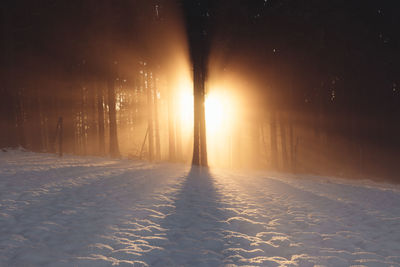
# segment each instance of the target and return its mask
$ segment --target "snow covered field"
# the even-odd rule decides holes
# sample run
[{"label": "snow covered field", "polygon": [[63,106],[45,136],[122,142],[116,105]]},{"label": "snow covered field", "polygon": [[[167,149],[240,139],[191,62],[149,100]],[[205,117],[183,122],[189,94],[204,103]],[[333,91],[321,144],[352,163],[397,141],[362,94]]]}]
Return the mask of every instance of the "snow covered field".
[{"label": "snow covered field", "polygon": [[348,181],[330,178],[304,177],[277,174],[213,171],[200,173],[186,166],[173,164],[153,164],[123,160],[115,160],[92,157],[67,156],[60,158],[54,155],[17,151],[0,152],[0,266],[227,266],[244,265],[267,266],[400,266],[400,186],[361,181]]}]

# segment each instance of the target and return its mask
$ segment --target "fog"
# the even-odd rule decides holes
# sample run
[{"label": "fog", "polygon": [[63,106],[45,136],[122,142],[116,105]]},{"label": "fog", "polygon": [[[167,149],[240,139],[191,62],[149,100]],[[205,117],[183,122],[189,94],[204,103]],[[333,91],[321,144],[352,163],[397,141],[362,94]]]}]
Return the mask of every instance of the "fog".
[{"label": "fog", "polygon": [[[352,7],[346,7],[344,12],[332,3],[324,10],[318,2],[302,6],[276,1],[262,1],[246,4],[239,1],[220,1],[210,8],[209,45],[205,86],[205,114],[208,163],[211,168],[260,169],[339,176],[353,178],[398,179],[399,133],[398,55],[395,45],[382,47],[373,37],[381,30],[365,24],[362,18],[352,18]],[[193,70],[183,9],[180,1],[44,1],[36,2],[20,0],[6,1],[2,8],[2,29],[0,147],[22,147],[39,152],[64,153],[124,157],[135,159],[191,163],[193,151]],[[395,22],[381,22],[387,33],[394,32]],[[321,12],[328,17],[339,20],[337,26],[319,16]],[[343,32],[340,27],[350,22],[353,28]],[[354,35],[359,28],[367,29],[362,37]],[[378,7],[365,5],[365,14]],[[63,117],[62,136],[57,122]],[[398,34],[391,37],[392,42],[398,41]],[[365,64],[366,57],[373,61]],[[388,67],[389,60],[395,62]]]}]

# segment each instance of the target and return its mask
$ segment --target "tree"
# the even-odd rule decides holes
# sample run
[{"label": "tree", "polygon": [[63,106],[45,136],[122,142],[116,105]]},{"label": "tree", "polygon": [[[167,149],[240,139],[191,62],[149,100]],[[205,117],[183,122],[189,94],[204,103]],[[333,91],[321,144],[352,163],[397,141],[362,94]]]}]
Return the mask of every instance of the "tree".
[{"label": "tree", "polygon": [[207,156],[206,137],[205,112],[204,106],[205,94],[205,82],[207,74],[207,69],[210,40],[210,17],[212,13],[211,6],[212,1],[208,0],[198,0],[194,1],[188,0],[184,0],[183,5],[185,16],[189,43],[189,47],[193,68],[194,96],[194,143],[192,164],[200,166],[208,166]]},{"label": "tree", "polygon": [[109,132],[110,140],[110,144],[109,142],[110,150],[110,156],[113,157],[119,157],[120,155],[118,142],[117,131],[116,111],[115,96],[114,79],[113,77],[109,77],[107,83],[108,92],[109,110],[109,119],[110,123],[109,127],[110,133]]}]

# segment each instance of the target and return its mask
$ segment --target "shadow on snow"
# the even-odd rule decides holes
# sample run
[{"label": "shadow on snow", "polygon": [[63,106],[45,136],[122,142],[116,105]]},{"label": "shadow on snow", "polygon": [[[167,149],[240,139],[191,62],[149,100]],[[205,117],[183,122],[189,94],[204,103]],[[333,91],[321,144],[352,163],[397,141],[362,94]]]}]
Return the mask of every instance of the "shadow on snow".
[{"label": "shadow on snow", "polygon": [[177,194],[174,202],[175,210],[164,219],[160,226],[168,230],[167,235],[169,242],[165,248],[166,256],[161,262],[157,262],[156,265],[165,266],[165,265],[204,266],[213,266],[222,264],[223,260],[222,250],[224,249],[224,244],[223,221],[226,220],[218,192],[215,188],[213,178],[207,169],[203,169],[193,166],[186,177],[180,190]]}]

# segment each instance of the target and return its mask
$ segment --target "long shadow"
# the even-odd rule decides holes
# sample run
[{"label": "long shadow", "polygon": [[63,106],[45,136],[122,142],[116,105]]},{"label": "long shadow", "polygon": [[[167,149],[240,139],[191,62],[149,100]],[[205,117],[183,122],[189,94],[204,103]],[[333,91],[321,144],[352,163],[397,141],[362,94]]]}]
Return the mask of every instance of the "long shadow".
[{"label": "long shadow", "polygon": [[175,211],[168,215],[161,224],[162,228],[167,229],[168,244],[165,248],[165,253],[163,258],[151,264],[159,266],[217,266],[222,265],[223,261],[222,251],[224,247],[224,242],[223,225],[226,218],[219,194],[214,184],[213,178],[207,169],[192,167],[189,173],[184,179],[183,186],[177,194],[174,203]]},{"label": "long shadow", "polygon": [[[153,192],[154,184],[162,182],[164,174],[169,174],[162,166],[148,169],[141,169],[135,170],[133,166],[113,164],[110,172],[105,172],[106,168],[98,169],[77,167],[63,168],[60,175],[45,171],[43,179],[47,182],[53,178],[60,183],[46,189],[45,194],[33,195],[44,186],[32,187],[32,193],[21,194],[21,200],[17,199],[17,203],[23,203],[12,211],[6,220],[0,217],[0,236],[3,235],[0,241],[4,241],[4,236],[9,237],[10,242],[3,245],[4,249],[0,251],[0,266],[45,266],[49,265],[74,266],[92,266],[109,264],[111,267],[111,262],[102,259],[81,261],[78,257],[86,257],[93,253],[112,256],[111,251],[95,251],[89,246],[98,243],[103,243],[117,248],[122,245],[114,240],[105,239],[101,236],[115,237],[115,232],[108,230],[110,226],[119,226],[126,217],[122,215],[129,214],[130,210],[126,208],[148,196]],[[76,178],[69,183],[61,183],[71,178]],[[12,244],[12,238],[20,238]],[[117,168],[118,172],[113,173],[112,170]],[[136,176],[132,180],[132,174]],[[151,175],[152,171],[156,175]]]}]

